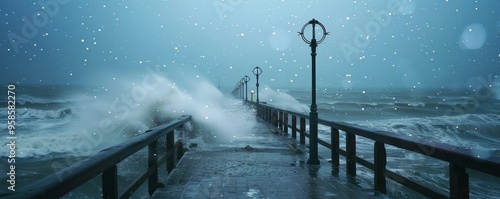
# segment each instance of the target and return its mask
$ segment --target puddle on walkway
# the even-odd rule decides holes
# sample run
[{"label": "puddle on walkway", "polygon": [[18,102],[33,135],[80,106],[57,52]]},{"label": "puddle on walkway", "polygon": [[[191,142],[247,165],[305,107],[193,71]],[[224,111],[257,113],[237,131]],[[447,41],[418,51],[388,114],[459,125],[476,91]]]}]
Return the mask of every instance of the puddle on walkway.
[{"label": "puddle on walkway", "polygon": [[255,189],[249,189],[249,191],[244,193],[246,194],[245,195],[252,198],[253,199],[262,198],[262,194],[260,194],[259,190]]}]

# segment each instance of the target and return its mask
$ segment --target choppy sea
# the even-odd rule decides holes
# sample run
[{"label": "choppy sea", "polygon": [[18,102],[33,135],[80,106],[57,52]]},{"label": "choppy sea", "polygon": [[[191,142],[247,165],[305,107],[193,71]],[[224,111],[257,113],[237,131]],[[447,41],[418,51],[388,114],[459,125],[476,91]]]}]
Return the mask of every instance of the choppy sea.
[{"label": "choppy sea", "polygon": [[[249,133],[255,121],[248,111],[244,112],[240,107],[242,102],[224,94],[208,83],[195,90],[187,90],[165,80],[168,86],[160,89],[144,89],[145,96],[134,95],[130,88],[118,89],[102,87],[80,86],[16,86],[16,187],[18,188],[93,154],[105,148],[119,143],[160,123],[178,115],[189,114],[193,116],[193,125],[200,128],[190,129],[191,135],[185,138],[197,142],[203,142],[207,136],[216,139],[231,138],[236,129],[247,129],[238,133]],[[412,136],[418,139],[431,140],[472,149],[480,158],[500,157],[500,101],[494,90],[412,89],[324,89],[317,92],[319,117],[324,119],[354,123],[374,129]],[[445,193],[448,186],[448,167],[447,163],[408,151],[403,151],[388,147],[388,168]],[[261,100],[280,107],[300,112],[309,112],[310,90],[301,89],[276,90],[264,86],[261,92]],[[500,179],[468,169],[470,176],[470,189],[472,198],[500,198]],[[91,182],[80,190],[66,196],[68,198],[92,198],[100,195],[99,182]],[[143,160],[138,156],[122,163],[129,165],[119,171],[121,178],[126,179]],[[372,142],[358,138],[358,156],[370,158],[373,146]],[[360,168],[358,177],[369,182],[372,174],[368,170]],[[414,198],[414,194],[403,191],[394,191],[392,197]],[[321,139],[329,140],[329,127],[319,125]],[[2,149],[1,157],[6,163],[8,152],[6,139],[1,139]],[[7,124],[7,105],[0,108],[0,122]],[[6,175],[1,175],[1,193],[7,192]],[[390,184],[389,189],[398,190],[402,188],[396,184]],[[115,124],[102,129],[102,122],[111,122]],[[7,125],[1,125],[2,132],[7,132]],[[1,104],[7,104],[7,99],[1,99]],[[135,196],[142,198],[148,195]],[[3,172],[8,170],[2,166]],[[235,121],[228,124],[228,120]]]}]

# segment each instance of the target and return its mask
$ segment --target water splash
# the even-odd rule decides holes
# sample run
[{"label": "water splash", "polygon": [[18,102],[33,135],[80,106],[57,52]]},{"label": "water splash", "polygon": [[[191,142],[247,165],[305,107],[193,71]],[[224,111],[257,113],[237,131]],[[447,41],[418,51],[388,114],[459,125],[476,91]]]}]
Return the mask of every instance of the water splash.
[{"label": "water splash", "polygon": [[309,108],[306,104],[302,104],[297,100],[287,93],[285,91],[275,90],[266,85],[264,85],[262,89],[260,91],[260,96],[261,94],[260,100],[261,102],[265,102],[273,105],[279,108],[296,112],[299,112],[304,113],[309,112]]},{"label": "water splash", "polygon": [[[221,142],[230,140],[242,135],[252,134],[252,129],[256,122],[253,110],[248,108],[243,108],[242,101],[224,96],[216,87],[205,81],[199,79],[184,82],[180,85],[162,76],[154,76],[146,86],[137,87],[136,79],[122,80],[121,84],[116,82],[112,85],[100,86],[107,89],[88,89],[81,90],[72,99],[76,99],[64,104],[65,108],[46,107],[50,110],[29,109],[30,113],[38,113],[29,117],[31,125],[26,125],[24,131],[19,133],[18,158],[36,157],[34,158],[52,157],[56,154],[75,156],[88,156],[94,154],[103,149],[120,143],[133,136],[144,132],[144,131],[181,115],[191,115],[195,133],[200,136]],[[56,114],[57,117],[45,117]],[[150,83],[156,79],[157,84]]]}]

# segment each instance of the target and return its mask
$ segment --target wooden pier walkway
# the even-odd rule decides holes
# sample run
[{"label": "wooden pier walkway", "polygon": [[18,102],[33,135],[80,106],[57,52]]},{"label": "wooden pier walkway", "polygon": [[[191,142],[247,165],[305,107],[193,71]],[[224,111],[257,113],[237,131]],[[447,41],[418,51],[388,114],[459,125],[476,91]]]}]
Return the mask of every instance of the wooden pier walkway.
[{"label": "wooden pier walkway", "polygon": [[[308,143],[312,146],[320,144],[329,150],[319,152],[320,165],[309,165],[305,163],[310,157],[309,150],[305,148],[306,138],[310,136],[306,131],[306,115],[261,104],[257,107],[258,119],[252,133],[237,137],[230,141],[222,142],[217,139],[201,143],[184,154],[184,147],[180,139],[176,141],[175,131],[191,120],[189,115],[181,116],[137,135],[118,145],[105,149],[90,157],[73,164],[23,187],[14,193],[0,194],[7,199],[36,198],[61,198],[91,180],[102,188],[84,192],[105,198],[201,198],[375,198],[469,198],[469,170],[477,179],[477,171],[496,177],[500,177],[500,159],[496,156],[486,158],[478,157],[472,149],[421,140],[383,131],[376,131],[347,123],[330,121],[319,119],[317,123],[330,127],[330,141],[310,139]],[[386,167],[387,161],[386,145],[424,155],[445,162],[444,169],[448,168],[449,188],[438,190],[436,185],[425,186],[410,177],[404,176]],[[134,180],[125,182],[119,176],[118,164],[135,153],[144,156],[143,163],[147,163],[147,167],[138,173]],[[356,156],[356,137],[373,141],[373,156]],[[357,177],[358,165],[374,172],[372,176],[369,181]],[[403,186],[392,186],[390,190],[397,190],[405,195],[395,195],[388,190],[387,184],[395,182]],[[331,164],[321,157],[331,157]],[[339,155],[345,156],[345,161],[340,162]],[[346,136],[339,140],[340,132]],[[292,135],[285,134],[290,128]],[[345,142],[345,146],[340,146],[340,141]]]},{"label": "wooden pier walkway", "polygon": [[214,143],[207,146],[193,148],[185,154],[171,174],[165,179],[160,179],[166,187],[158,189],[151,198],[228,198],[232,199],[241,198],[283,198],[290,199],[295,198],[299,199],[310,198],[385,198],[384,194],[375,194],[374,189],[365,183],[354,184],[350,182],[345,172],[341,171],[338,176],[332,176],[332,168],[330,163],[323,159],[321,165],[307,165],[306,162],[308,158],[306,150],[299,145],[298,150],[292,150],[289,146],[297,141],[279,134],[276,128],[260,120],[253,134],[246,137],[240,137],[228,144],[220,143]]}]

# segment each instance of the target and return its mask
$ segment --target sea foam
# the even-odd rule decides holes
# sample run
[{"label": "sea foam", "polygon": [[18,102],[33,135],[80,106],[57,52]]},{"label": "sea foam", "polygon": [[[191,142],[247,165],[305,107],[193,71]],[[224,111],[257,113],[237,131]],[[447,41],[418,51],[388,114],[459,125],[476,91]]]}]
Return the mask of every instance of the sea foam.
[{"label": "sea foam", "polygon": [[275,90],[268,86],[264,85],[262,89],[260,89],[260,94],[259,92],[260,97],[259,101],[268,103],[278,108],[279,108],[296,112],[303,113],[308,113],[310,109],[307,105],[301,103],[293,97],[287,93],[283,91]]},{"label": "sea foam", "polygon": [[[17,157],[22,158],[34,157],[39,158],[49,158],[55,154],[77,156],[88,156],[94,154],[103,149],[120,143],[148,129],[182,115],[192,115],[192,127],[191,138],[198,140],[207,140],[222,142],[231,141],[239,136],[250,135],[256,122],[255,114],[252,109],[244,106],[242,101],[224,95],[218,89],[208,82],[197,78],[195,82],[186,81],[181,85],[161,76],[154,76],[158,83],[137,89],[131,82],[138,82],[131,79],[114,85],[107,85],[101,86],[109,89],[94,92],[82,91],[73,98],[84,99],[65,104],[66,108],[56,108],[48,110],[28,109],[20,113],[19,123],[28,122],[38,125],[26,125],[23,131],[18,131]],[[44,99],[36,99],[40,101],[47,101]],[[139,92],[142,96],[138,97]]]}]

